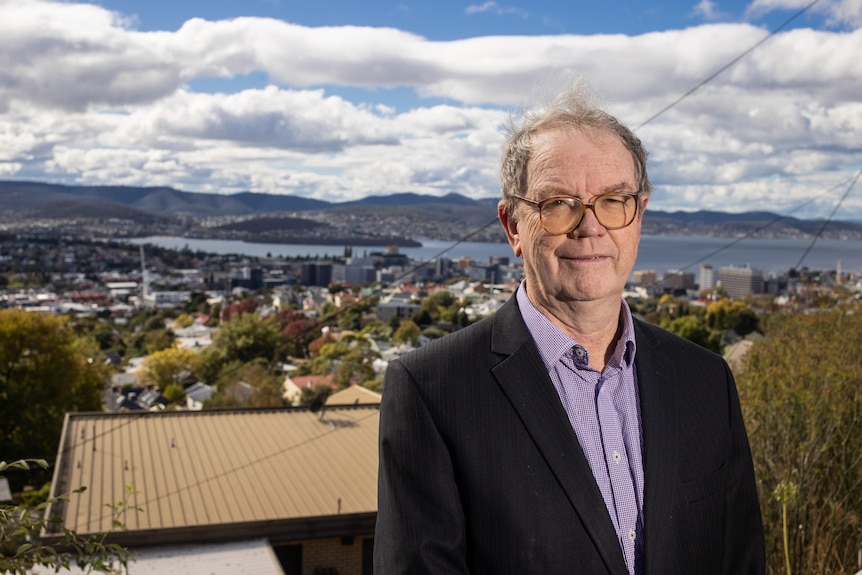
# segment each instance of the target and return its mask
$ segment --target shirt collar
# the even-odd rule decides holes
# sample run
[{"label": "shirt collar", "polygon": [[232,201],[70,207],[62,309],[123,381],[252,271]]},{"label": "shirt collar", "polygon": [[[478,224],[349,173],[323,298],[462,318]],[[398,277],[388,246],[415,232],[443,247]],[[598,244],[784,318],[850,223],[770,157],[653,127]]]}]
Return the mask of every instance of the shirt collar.
[{"label": "shirt collar", "polygon": [[[523,319],[535,342],[546,369],[551,370],[563,356],[570,352],[573,347],[581,345],[564,333],[537,309],[532,303],[527,296],[526,280],[523,280],[516,294],[517,302]],[[620,321],[622,321],[622,332],[613,355],[608,364],[623,369],[629,368],[633,365],[636,349],[631,311],[625,300],[621,299]]]}]

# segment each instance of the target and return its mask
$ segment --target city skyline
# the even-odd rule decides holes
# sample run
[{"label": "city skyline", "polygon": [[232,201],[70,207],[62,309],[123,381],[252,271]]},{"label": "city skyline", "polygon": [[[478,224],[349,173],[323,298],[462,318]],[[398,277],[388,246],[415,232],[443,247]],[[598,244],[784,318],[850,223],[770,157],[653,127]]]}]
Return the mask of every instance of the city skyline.
[{"label": "city skyline", "polygon": [[[336,201],[403,192],[442,195],[453,192],[476,198],[495,196],[502,129],[510,112],[582,76],[610,110],[635,129],[650,151],[650,171],[656,190],[649,207],[660,210],[770,211],[808,218],[828,218],[849,189],[836,218],[862,220],[862,196],[849,188],[860,167],[862,47],[862,6],[857,0],[806,2],[782,0],[621,3],[610,5],[498,2],[379,3],[361,2],[162,2],[103,0],[97,3],[0,0],[3,73],[0,83],[0,178],[91,185],[169,186],[188,191],[231,193],[243,191],[278,193]],[[664,113],[657,114],[754,47],[752,51]]]}]

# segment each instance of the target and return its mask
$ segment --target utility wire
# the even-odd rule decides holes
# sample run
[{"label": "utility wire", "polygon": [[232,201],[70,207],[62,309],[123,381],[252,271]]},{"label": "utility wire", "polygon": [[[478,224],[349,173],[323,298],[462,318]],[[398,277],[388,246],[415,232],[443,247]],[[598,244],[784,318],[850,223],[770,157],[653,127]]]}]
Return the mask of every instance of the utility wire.
[{"label": "utility wire", "polygon": [[840,207],[851,191],[862,174],[862,169],[860,169],[855,176],[842,197],[836,205],[829,217],[823,223],[823,224],[795,266],[797,270],[811,250],[835,215]]},{"label": "utility wire", "polygon": [[[714,250],[686,265],[679,269],[684,270],[704,261],[709,258],[722,252],[747,239],[749,239],[757,233],[778,222],[789,217],[791,214],[829,194],[843,184],[839,184],[814,197],[802,203],[786,212],[785,214],[777,216],[764,224],[759,226],[740,237]],[[855,176],[858,180],[859,175]]]},{"label": "utility wire", "polygon": [[650,123],[668,111],[673,108],[728,69],[733,66],[760,46],[769,40],[795,20],[821,1],[822,0],[815,0],[797,12],[762,39],[736,57],[687,91],[672,102],[648,118],[633,130],[636,131]]}]

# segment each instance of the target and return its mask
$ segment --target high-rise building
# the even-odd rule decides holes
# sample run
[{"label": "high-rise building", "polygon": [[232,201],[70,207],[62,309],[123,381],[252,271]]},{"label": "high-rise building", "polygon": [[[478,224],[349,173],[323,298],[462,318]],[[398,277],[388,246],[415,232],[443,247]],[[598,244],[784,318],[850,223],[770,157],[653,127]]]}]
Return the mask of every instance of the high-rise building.
[{"label": "high-rise building", "polygon": [[728,266],[719,269],[719,281],[725,293],[732,299],[741,299],[748,295],[759,294],[763,292],[763,275],[762,271],[748,266],[742,267]]},{"label": "high-rise building", "polygon": [[716,280],[715,271],[712,265],[706,264],[701,264],[699,272],[699,290],[710,290],[715,288],[716,284]]},{"label": "high-rise building", "polygon": [[315,286],[326,287],[332,282],[332,263],[314,261],[312,262],[303,263],[302,270],[302,284],[308,286]]}]

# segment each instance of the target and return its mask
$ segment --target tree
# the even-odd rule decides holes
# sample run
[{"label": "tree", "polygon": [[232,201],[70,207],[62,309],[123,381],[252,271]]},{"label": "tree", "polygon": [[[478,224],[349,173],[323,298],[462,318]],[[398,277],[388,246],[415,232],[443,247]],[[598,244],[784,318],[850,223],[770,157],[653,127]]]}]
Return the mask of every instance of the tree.
[{"label": "tree", "polygon": [[862,358],[858,350],[862,338],[861,305],[852,306],[802,315],[778,314],[769,319],[764,340],[753,344],[745,359],[742,372],[738,377],[739,392],[750,437],[766,530],[768,561],[772,572],[834,574],[854,572],[862,535],[862,436]]},{"label": "tree", "polygon": [[3,447],[3,456],[8,459],[51,458],[56,453],[65,413],[71,411],[88,411],[100,409],[103,384],[107,376],[105,369],[93,356],[97,351],[95,342],[76,338],[64,318],[43,315],[16,310],[1,310],[0,315],[0,443]]},{"label": "tree", "polygon": [[228,407],[279,407],[283,405],[282,396],[282,379],[271,371],[263,360],[259,360],[243,364],[234,363],[228,364],[217,382],[218,392],[205,404],[205,408]]},{"label": "tree", "polygon": [[723,348],[721,334],[711,331],[706,325],[702,317],[697,315],[685,315],[685,316],[674,318],[662,324],[662,327],[705,348],[720,354]]},{"label": "tree", "polygon": [[225,361],[229,362],[235,360],[243,363],[247,363],[257,358],[261,358],[271,362],[281,359],[283,352],[283,341],[277,321],[273,318],[264,318],[256,313],[243,313],[222,324],[219,330],[215,333],[212,345],[222,353]]},{"label": "tree", "polygon": [[738,300],[723,299],[707,305],[706,320],[709,327],[716,330],[732,330],[738,334],[744,336],[758,329],[758,317],[752,308],[743,302]]},{"label": "tree", "polygon": [[401,322],[398,328],[393,335],[393,340],[398,343],[407,343],[414,345],[420,336],[422,330],[416,323],[411,320],[406,320]]},{"label": "tree", "polygon": [[139,379],[144,383],[154,385],[165,391],[171,384],[179,384],[182,377],[195,373],[198,362],[198,354],[192,350],[173,348],[169,348],[154,353],[146,357],[142,362],[138,372]]},{"label": "tree", "polygon": [[285,309],[278,312],[276,317],[281,327],[281,334],[286,338],[286,353],[291,356],[303,358],[309,356],[309,344],[320,335],[322,326],[318,320],[309,317],[298,311],[290,309]]}]

